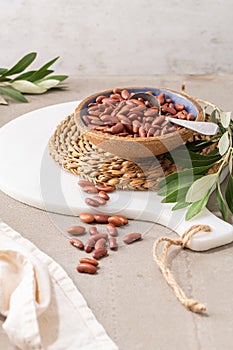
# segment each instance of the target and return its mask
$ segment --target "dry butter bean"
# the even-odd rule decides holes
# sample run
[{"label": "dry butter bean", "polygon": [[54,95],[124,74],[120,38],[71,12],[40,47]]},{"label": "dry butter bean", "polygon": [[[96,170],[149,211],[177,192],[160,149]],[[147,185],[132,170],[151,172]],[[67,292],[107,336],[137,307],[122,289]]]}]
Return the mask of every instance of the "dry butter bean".
[{"label": "dry butter bean", "polygon": [[123,239],[124,243],[129,244],[133,243],[134,241],[141,240],[142,238],[140,233],[132,233],[125,235]]},{"label": "dry butter bean", "polygon": [[124,225],[128,224],[128,220],[125,216],[121,215],[116,215],[116,217],[117,217],[122,221]]},{"label": "dry butter bean", "polygon": [[97,207],[99,206],[99,203],[95,200],[91,198],[86,198],[85,201],[86,204],[90,206]]},{"label": "dry butter bean", "polygon": [[111,127],[111,131],[113,134],[117,134],[121,133],[124,129],[124,127],[122,123],[117,123],[117,124]]},{"label": "dry butter bean", "polygon": [[98,266],[99,264],[100,263],[96,260],[89,258],[80,258],[79,261],[81,263],[85,263],[90,264],[94,266]]},{"label": "dry butter bean", "polygon": [[112,250],[116,250],[118,247],[117,242],[115,237],[111,237],[110,239],[109,237],[109,248]]},{"label": "dry butter bean", "polygon": [[96,226],[91,226],[89,229],[89,231],[90,235],[94,235],[98,234],[98,231]]},{"label": "dry butter bean", "polygon": [[87,180],[81,180],[77,182],[79,183],[78,184],[80,187],[93,186],[93,183]]},{"label": "dry butter bean", "polygon": [[97,270],[97,269],[94,265],[87,263],[82,263],[78,265],[76,269],[77,269],[78,272],[82,273],[95,274]]},{"label": "dry butter bean", "polygon": [[108,218],[108,222],[112,224],[115,224],[113,225],[120,227],[118,226],[123,226],[124,224],[122,220],[117,216],[112,216]]},{"label": "dry butter bean", "polygon": [[101,95],[96,98],[96,102],[98,103],[102,102],[103,98],[104,100],[106,96]]},{"label": "dry butter bean", "polygon": [[95,250],[94,251],[92,255],[94,259],[98,259],[107,255],[108,253],[107,249],[105,248],[99,248]]},{"label": "dry butter bean", "polygon": [[100,196],[99,195],[97,196],[93,196],[92,199],[96,201],[99,205],[105,205],[106,204],[106,200]]},{"label": "dry butter bean", "polygon": [[80,235],[85,233],[86,231],[85,227],[81,226],[72,226],[68,228],[67,231],[69,234],[76,235]]},{"label": "dry butter bean", "polygon": [[91,194],[89,193],[93,194],[98,193],[98,189],[93,185],[91,186],[90,185],[82,187],[82,190],[85,192]]},{"label": "dry butter bean", "polygon": [[106,240],[107,240],[108,236],[108,234],[106,233],[101,233],[103,234],[99,234],[92,236],[91,240],[92,239],[93,239],[95,243],[100,239],[102,239],[102,238]]},{"label": "dry butter bean", "polygon": [[108,221],[109,215],[101,214],[95,214],[94,216],[94,220],[98,223],[107,223]]},{"label": "dry butter bean", "polygon": [[130,96],[130,93],[126,90],[125,89],[121,91],[121,95],[123,99],[127,100]]},{"label": "dry butter bean", "polygon": [[69,240],[70,244],[77,248],[81,250],[84,248],[84,245],[82,241],[76,238],[73,238]]},{"label": "dry butter bean", "polygon": [[117,229],[115,225],[111,223],[110,223],[106,225],[106,227],[108,231],[111,236],[117,236],[118,234],[118,233]]},{"label": "dry butter bean", "polygon": [[105,191],[99,191],[98,195],[106,200],[106,201],[110,199],[110,198]]},{"label": "dry butter bean", "polygon": [[104,248],[106,245],[106,239],[102,238],[98,240],[97,240],[95,244],[94,249],[97,250],[99,248]]},{"label": "dry butter bean", "polygon": [[175,104],[175,108],[177,111],[181,111],[186,107],[182,104]]},{"label": "dry butter bean", "polygon": [[110,186],[98,185],[96,186],[98,190],[99,191],[103,191],[109,193],[115,191],[115,186]]},{"label": "dry butter bean", "polygon": [[79,217],[81,221],[86,223],[90,223],[94,222],[95,219],[93,215],[92,214],[82,213],[81,213]]},{"label": "dry butter bean", "polygon": [[[95,240],[92,238],[90,238],[86,243],[84,247],[84,249],[86,253],[90,253],[94,247],[95,243]],[[92,237],[94,237],[93,235]]]}]

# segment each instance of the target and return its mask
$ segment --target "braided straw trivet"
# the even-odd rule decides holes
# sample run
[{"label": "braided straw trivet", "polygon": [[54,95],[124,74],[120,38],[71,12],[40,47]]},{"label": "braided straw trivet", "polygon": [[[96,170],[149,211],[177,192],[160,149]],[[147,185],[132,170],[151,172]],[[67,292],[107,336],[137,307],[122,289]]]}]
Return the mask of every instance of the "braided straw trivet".
[{"label": "braided straw trivet", "polygon": [[144,190],[151,189],[155,189],[157,184],[161,178],[177,170],[174,164],[163,155],[143,159],[136,163],[130,160],[123,159],[117,156],[102,150],[94,145],[86,139],[84,134],[81,135],[76,125],[72,114],[61,121],[49,141],[49,147],[52,158],[64,169],[85,179],[90,180],[97,184],[114,185],[119,189]]}]

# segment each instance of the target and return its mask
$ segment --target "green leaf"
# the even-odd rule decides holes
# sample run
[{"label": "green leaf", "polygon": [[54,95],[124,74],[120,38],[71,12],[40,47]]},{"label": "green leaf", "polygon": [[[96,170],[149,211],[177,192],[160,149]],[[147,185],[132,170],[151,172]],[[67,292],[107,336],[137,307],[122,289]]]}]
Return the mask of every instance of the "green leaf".
[{"label": "green leaf", "polygon": [[164,186],[168,183],[172,181],[181,177],[190,176],[201,174],[205,174],[212,166],[213,165],[206,165],[208,166],[197,167],[193,169],[188,169],[170,174],[171,175],[168,175],[159,182],[157,186],[160,188]]},{"label": "green leaf", "polygon": [[0,75],[4,74],[7,70],[6,68],[0,68]]},{"label": "green leaf", "polygon": [[203,175],[196,175],[190,174],[190,176],[181,176],[178,178],[168,183],[160,189],[157,193],[159,195],[163,196],[167,195],[175,190],[175,189],[185,187],[192,184],[193,182],[202,176]]},{"label": "green leaf", "polygon": [[47,71],[50,66],[58,60],[59,56],[55,58],[45,64],[38,70],[30,77],[30,81],[36,81],[42,79],[41,74],[42,76],[44,72]]},{"label": "green leaf", "polygon": [[210,117],[210,121],[214,123],[217,123],[216,113],[216,109],[214,109],[211,114]]},{"label": "green leaf", "polygon": [[196,202],[202,199],[207,193],[214,185],[217,179],[218,175],[216,174],[211,174],[202,177],[194,182],[190,188],[189,189],[187,193],[185,201],[188,202]]},{"label": "green leaf", "polygon": [[219,209],[221,213],[224,220],[227,221],[228,221],[228,212],[226,204],[222,194],[219,182],[217,183],[216,192],[216,197]]},{"label": "green leaf", "polygon": [[10,81],[13,82],[19,80],[28,80],[29,77],[35,72],[37,71],[33,70],[31,71],[30,71],[23,73],[19,75]]},{"label": "green leaf", "polygon": [[11,87],[6,87],[0,86],[0,91],[1,93],[10,97],[15,100],[22,102],[28,102],[28,100],[17,90]]},{"label": "green leaf", "polygon": [[23,93],[34,94],[41,94],[47,91],[47,89],[41,87],[31,82],[24,80],[20,80],[13,82],[11,85],[17,90]]},{"label": "green leaf", "polygon": [[34,52],[33,52],[26,55],[15,64],[11,69],[7,70],[4,74],[4,76],[9,76],[20,73],[26,69],[34,60],[35,59],[37,54]]},{"label": "green leaf", "polygon": [[204,149],[213,144],[214,143],[210,140],[206,141],[207,140],[202,141],[204,140],[198,140],[191,142],[187,142],[186,145],[189,151],[198,152]]},{"label": "green leaf", "polygon": [[220,155],[224,155],[227,151],[230,145],[229,139],[229,135],[227,130],[221,137],[218,144],[219,151]]},{"label": "green leaf", "polygon": [[178,202],[172,207],[172,211],[178,210],[186,207],[189,205],[190,205],[190,203],[184,202],[180,201],[182,202]]},{"label": "green leaf", "polygon": [[8,103],[0,94],[0,104],[4,105],[8,105]]},{"label": "green leaf", "polygon": [[177,189],[167,195],[161,202],[162,203],[173,203],[181,201],[184,201],[187,192],[189,188],[189,186],[184,187],[179,189]]},{"label": "green leaf", "polygon": [[191,205],[188,209],[186,213],[185,219],[188,220],[192,219],[195,216],[205,207],[208,202],[211,191],[210,189],[205,196],[205,197],[200,200],[193,203]]},{"label": "green leaf", "polygon": [[68,75],[51,75],[45,79],[53,79],[61,81],[59,82],[63,81],[68,78]]},{"label": "green leaf", "polygon": [[232,214],[233,212],[233,177],[230,173],[229,175],[228,182],[225,194],[226,200],[226,201],[231,212]]},{"label": "green leaf", "polygon": [[41,70],[37,71],[31,76],[30,76],[28,80],[32,82],[38,82],[44,78],[45,77],[54,72],[53,70],[49,70],[45,69],[46,70]]},{"label": "green leaf", "polygon": [[224,128],[228,128],[229,124],[230,124],[231,116],[231,112],[222,112],[220,116],[220,120],[222,125]]}]

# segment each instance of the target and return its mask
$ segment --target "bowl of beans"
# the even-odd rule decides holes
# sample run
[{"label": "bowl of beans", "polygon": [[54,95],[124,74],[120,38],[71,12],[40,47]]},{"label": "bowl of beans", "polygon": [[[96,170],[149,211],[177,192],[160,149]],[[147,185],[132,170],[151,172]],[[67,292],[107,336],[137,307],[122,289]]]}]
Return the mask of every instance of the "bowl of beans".
[{"label": "bowl of beans", "polygon": [[[204,115],[201,107],[195,99],[185,93],[163,88],[135,87],[117,88],[96,93],[86,98],[79,104],[75,110],[75,121],[78,127],[85,135],[86,139],[94,145],[106,152],[112,153],[123,158],[131,159],[136,158],[143,158],[163,154],[176,148],[187,141],[193,135],[193,131],[186,129],[166,120],[166,116],[174,118],[196,121],[204,121]],[[142,98],[134,98],[133,94],[146,93],[155,96],[160,104],[160,111],[157,107],[150,105],[149,101]]]}]

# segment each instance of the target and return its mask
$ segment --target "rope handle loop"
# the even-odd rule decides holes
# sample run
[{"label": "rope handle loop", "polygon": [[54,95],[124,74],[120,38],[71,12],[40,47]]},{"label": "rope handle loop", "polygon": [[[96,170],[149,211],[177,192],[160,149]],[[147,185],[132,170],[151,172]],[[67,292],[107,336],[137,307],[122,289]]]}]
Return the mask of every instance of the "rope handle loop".
[{"label": "rope handle loop", "polygon": [[[153,255],[154,259],[158,265],[164,277],[173,290],[177,298],[185,307],[191,311],[199,313],[206,311],[206,305],[202,304],[196,300],[188,298],[182,289],[178,284],[175,279],[171,271],[168,267],[167,264],[168,250],[172,245],[181,247],[182,248],[188,247],[188,245],[193,236],[199,232],[203,231],[206,232],[210,232],[211,230],[210,226],[206,225],[193,225],[184,232],[182,236],[178,239],[174,239],[167,237],[161,237],[156,240],[153,247]],[[161,255],[160,257],[158,253],[158,248],[161,243],[164,243]]]}]

